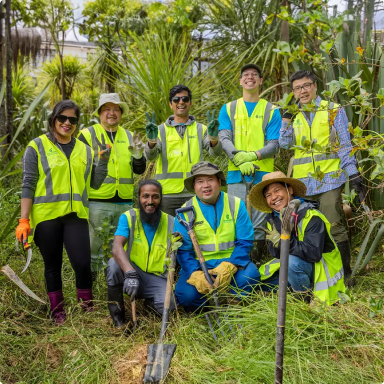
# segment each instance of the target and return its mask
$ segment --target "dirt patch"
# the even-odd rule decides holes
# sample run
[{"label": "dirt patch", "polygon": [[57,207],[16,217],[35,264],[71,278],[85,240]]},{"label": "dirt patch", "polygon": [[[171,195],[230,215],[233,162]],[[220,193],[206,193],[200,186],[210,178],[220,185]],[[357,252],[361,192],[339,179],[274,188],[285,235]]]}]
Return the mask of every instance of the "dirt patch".
[{"label": "dirt patch", "polygon": [[142,384],[145,372],[146,367],[147,353],[147,345],[139,345],[132,348],[128,353],[113,364],[113,366],[117,374],[119,384]]},{"label": "dirt patch", "polygon": [[63,353],[52,344],[47,342],[46,347],[46,352],[45,350],[47,367],[52,370],[56,369],[61,365],[63,360]]}]

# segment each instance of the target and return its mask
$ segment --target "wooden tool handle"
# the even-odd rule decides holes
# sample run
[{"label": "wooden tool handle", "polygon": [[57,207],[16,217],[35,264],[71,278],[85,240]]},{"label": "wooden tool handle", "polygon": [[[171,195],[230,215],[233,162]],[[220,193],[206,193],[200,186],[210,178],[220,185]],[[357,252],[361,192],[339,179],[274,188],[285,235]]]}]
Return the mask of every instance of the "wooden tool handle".
[{"label": "wooden tool handle", "polygon": [[132,317],[133,322],[135,323],[136,321],[136,303],[134,299],[131,303]]},{"label": "wooden tool handle", "polygon": [[249,195],[247,193],[246,200],[246,206],[248,214],[252,222],[252,207],[250,201]]}]

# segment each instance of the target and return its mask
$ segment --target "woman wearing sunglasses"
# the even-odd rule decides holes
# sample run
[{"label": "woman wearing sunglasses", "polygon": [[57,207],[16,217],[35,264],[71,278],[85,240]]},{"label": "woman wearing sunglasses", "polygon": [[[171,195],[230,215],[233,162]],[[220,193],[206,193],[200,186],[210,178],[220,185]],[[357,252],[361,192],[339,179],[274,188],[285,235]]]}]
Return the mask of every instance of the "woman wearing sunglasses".
[{"label": "woman wearing sunglasses", "polygon": [[23,178],[21,200],[21,216],[16,232],[17,239],[25,245],[33,240],[39,248],[44,261],[46,286],[50,302],[52,317],[56,325],[62,324],[67,319],[63,304],[62,281],[61,274],[64,245],[76,277],[77,297],[84,311],[90,310],[92,306],[92,278],[90,264],[90,245],[88,227],[88,194],[90,187],[98,190],[107,174],[107,166],[111,149],[106,146],[99,152],[100,160],[97,167],[93,164],[93,154],[92,149],[74,137],[79,118],[80,112],[76,104],[70,100],[65,100],[56,104],[48,121],[49,132],[40,136],[29,143],[23,158]]}]

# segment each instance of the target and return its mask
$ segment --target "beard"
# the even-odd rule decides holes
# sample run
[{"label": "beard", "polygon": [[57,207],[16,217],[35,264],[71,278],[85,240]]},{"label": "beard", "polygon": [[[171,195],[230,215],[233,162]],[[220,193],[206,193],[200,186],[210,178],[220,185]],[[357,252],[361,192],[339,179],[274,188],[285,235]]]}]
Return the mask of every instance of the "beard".
[{"label": "beard", "polygon": [[153,213],[146,213],[140,201],[139,203],[140,217],[141,221],[151,226],[154,226],[158,224],[160,220],[161,214],[161,205],[158,206]]}]

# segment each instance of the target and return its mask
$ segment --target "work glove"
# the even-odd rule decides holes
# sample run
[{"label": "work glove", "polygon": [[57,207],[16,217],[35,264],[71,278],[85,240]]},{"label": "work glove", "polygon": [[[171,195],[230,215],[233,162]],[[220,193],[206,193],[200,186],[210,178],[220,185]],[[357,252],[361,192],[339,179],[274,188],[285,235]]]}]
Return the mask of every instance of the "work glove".
[{"label": "work glove", "polygon": [[208,111],[207,113],[208,129],[207,127],[208,132],[207,136],[209,140],[210,141],[214,143],[218,141],[219,122],[218,119],[215,119],[216,109],[212,112]]},{"label": "work glove", "polygon": [[246,162],[242,164],[240,164],[239,168],[241,172],[241,174],[249,176],[249,175],[253,174],[256,170],[256,169],[253,163],[251,162]]},{"label": "work glove", "polygon": [[145,112],[145,113],[148,123],[145,128],[148,141],[151,143],[155,143],[157,142],[158,132],[158,127],[156,123],[156,116],[154,111],[152,114],[152,118],[148,112]]},{"label": "work glove", "polygon": [[130,300],[133,301],[135,298],[137,294],[139,287],[139,276],[138,274],[135,270],[131,271],[132,270],[125,272],[124,275],[125,280],[124,281],[123,292],[130,296]]},{"label": "work glove", "polygon": [[365,197],[365,189],[362,183],[362,180],[359,174],[360,173],[357,173],[350,176],[349,175],[349,179],[352,185],[354,190],[355,190],[356,194],[360,194],[362,192],[364,195]]},{"label": "work glove", "polygon": [[272,230],[269,230],[265,228],[262,228],[262,229],[266,234],[266,240],[271,242],[275,248],[278,248],[281,236],[279,232],[277,230],[274,224],[272,224]]},{"label": "work glove", "polygon": [[136,159],[140,159],[142,158],[145,144],[142,142],[141,137],[141,133],[137,133],[136,130],[133,135],[132,145],[129,146],[128,149],[132,156]]},{"label": "work glove", "polygon": [[210,291],[211,293],[211,288],[205,276],[203,271],[196,271],[192,273],[190,277],[187,281],[188,284],[195,286],[198,292],[204,295],[209,293]]},{"label": "work glove", "polygon": [[[247,163],[245,162],[250,162],[258,160],[257,156],[255,152],[247,152],[239,151],[238,153],[237,151],[232,160],[235,166],[239,167],[242,164]],[[231,152],[234,153],[235,151]]]},{"label": "work glove", "polygon": [[107,145],[105,142],[104,135],[102,135],[102,140],[101,144],[97,139],[97,143],[99,147],[99,158],[104,160],[109,161],[109,160],[111,153],[111,145],[107,143]]},{"label": "work glove", "polygon": [[[283,110],[283,113],[282,118],[291,119],[289,120],[293,121],[295,117],[298,113],[299,112],[298,110],[294,112],[289,112],[287,108],[286,110]],[[292,96],[288,104],[286,105],[290,106],[296,104],[298,104],[299,100],[300,99],[296,99],[292,94]]]},{"label": "work glove", "polygon": [[21,218],[20,220],[19,218],[19,224],[16,229],[15,232],[17,239],[22,243],[28,242],[27,241],[27,240],[30,234],[31,230],[30,224],[30,220]]},{"label": "work glove", "polygon": [[234,274],[237,272],[238,268],[233,264],[229,262],[225,261],[221,263],[215,268],[210,270],[209,269],[209,274],[215,276],[216,276],[214,284],[213,283],[214,288],[219,288],[220,290],[224,290],[229,285]]}]

